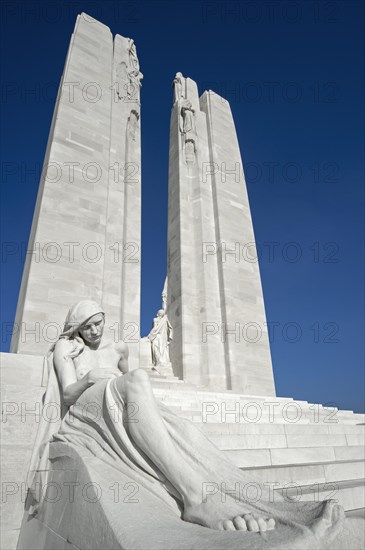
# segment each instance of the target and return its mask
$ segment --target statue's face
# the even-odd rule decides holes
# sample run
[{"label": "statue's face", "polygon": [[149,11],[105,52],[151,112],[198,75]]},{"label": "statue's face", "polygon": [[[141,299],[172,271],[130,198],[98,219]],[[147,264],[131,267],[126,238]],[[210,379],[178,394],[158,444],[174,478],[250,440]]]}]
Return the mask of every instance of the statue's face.
[{"label": "statue's face", "polygon": [[80,335],[85,342],[85,343],[96,344],[100,342],[103,332],[105,323],[105,319],[103,313],[98,313],[90,318],[85,324],[80,327],[79,331]]},{"label": "statue's face", "polygon": [[163,317],[165,314],[164,310],[160,309],[157,313],[157,314],[159,317]]}]

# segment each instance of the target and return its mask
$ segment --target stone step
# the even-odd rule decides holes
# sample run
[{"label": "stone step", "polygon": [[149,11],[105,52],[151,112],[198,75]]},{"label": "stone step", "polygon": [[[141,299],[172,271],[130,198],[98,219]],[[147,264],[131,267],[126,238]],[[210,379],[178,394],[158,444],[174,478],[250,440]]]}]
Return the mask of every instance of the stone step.
[{"label": "stone step", "polygon": [[[231,400],[220,398],[199,399],[168,395],[160,394],[156,394],[155,389],[154,392],[157,400],[164,402],[168,406],[180,406],[188,408],[192,408],[200,410],[204,407],[212,411],[217,410],[223,406],[225,406],[227,411],[234,411],[246,407],[260,407],[268,410],[283,407],[290,408],[299,407],[303,409],[308,409],[310,408],[308,403],[303,401],[271,401],[255,399],[249,397],[243,396],[235,400]],[[323,412],[329,412],[321,407],[318,409]]]},{"label": "stone step", "polygon": [[284,494],[285,498],[292,498],[296,501],[301,501],[316,502],[329,499],[333,499],[343,506],[345,510],[351,510],[360,508],[364,505],[365,491],[365,479],[360,480],[340,481],[333,483],[316,484],[305,486],[296,486],[292,488],[278,489],[281,494]]},{"label": "stone step", "polygon": [[255,465],[255,467],[263,467],[320,463],[331,462],[360,460],[364,460],[364,446],[328,446],[326,447],[278,448],[242,449],[225,450],[226,456],[237,466],[243,468],[249,468]]},{"label": "stone step", "polygon": [[153,386],[155,379],[156,381],[161,380],[169,381],[173,382],[180,381],[178,377],[170,375],[166,375],[162,369],[158,372],[154,370],[150,367],[146,367],[140,367],[148,373],[151,380],[151,382],[152,386]]},{"label": "stone step", "polygon": [[[327,424],[321,423],[301,424],[299,430],[296,424],[277,424],[272,422],[256,424],[256,423],[202,423],[196,423],[197,427],[207,434],[220,434],[224,435],[231,434],[256,434],[260,435],[269,434],[311,435],[324,434],[344,434],[348,437],[355,436],[365,437],[365,425],[339,424]],[[348,441],[349,445],[353,444]]]},{"label": "stone step", "polygon": [[364,503],[364,486],[365,482],[364,478],[326,482],[316,481],[310,482],[306,482],[306,480],[289,482],[260,482],[255,476],[255,472],[250,473],[247,482],[238,482],[230,485],[224,484],[224,489],[228,490],[231,495],[249,502],[257,502],[261,498],[262,492],[262,485],[269,489],[270,500],[275,503],[279,501],[278,494],[282,495],[286,501],[301,502],[319,502],[326,500],[333,499],[343,506],[345,510],[351,510],[361,508]]},{"label": "stone step", "polygon": [[[169,396],[192,398],[200,398],[204,400],[211,398],[213,400],[221,398],[227,401],[235,401],[243,398],[247,400],[274,402],[282,402],[295,401],[299,403],[308,403],[312,405],[314,404],[305,400],[295,399],[291,397],[285,397],[247,394],[237,393],[231,390],[222,390],[216,391],[206,387],[201,387],[195,386],[186,382],[184,386],[176,386],[176,392],[167,394]],[[155,382],[151,380],[152,388],[156,389],[156,393],[163,395],[163,387],[159,387],[154,388],[155,384]],[[342,409],[343,413],[353,414],[354,411]],[[318,403],[315,405],[322,407],[326,406]],[[181,379],[180,382],[184,382]]]},{"label": "stone step", "polygon": [[[365,415],[346,410],[339,410],[334,407],[327,407],[320,404],[284,397],[247,395],[235,393],[230,390],[215,391],[210,388],[198,387],[191,384],[187,384],[180,380],[167,379],[158,381],[158,377],[151,381],[156,398],[162,401],[168,406],[179,408],[184,411],[192,412],[196,415],[202,413],[203,406],[211,411],[217,410],[217,414],[222,413],[223,406],[228,413],[229,409],[242,411],[241,407],[248,410],[257,407],[264,411],[274,410],[275,414],[280,413],[281,408],[285,406],[285,412],[293,415],[299,407],[302,416],[312,417],[315,422],[327,419],[327,423],[337,421],[343,424],[365,424]],[[198,420],[195,416],[194,421]]]},{"label": "stone step", "polygon": [[249,422],[264,421],[267,416],[270,421],[281,422],[281,417],[287,422],[295,423],[298,419],[304,420],[308,419],[309,422],[318,423],[364,424],[364,415],[357,414],[346,410],[339,410],[334,407],[324,407],[319,404],[315,404],[304,401],[296,401],[284,398],[265,398],[258,396],[237,395],[233,397],[229,393],[229,398],[225,395],[206,394],[207,400],[201,391],[187,397],[186,392],[167,391],[163,388],[155,388],[154,393],[157,399],[179,414],[195,421],[199,421],[199,415],[209,422],[220,421],[235,422],[241,417]]},{"label": "stone step", "polygon": [[352,509],[354,510],[349,510],[346,512],[346,516],[351,517],[355,517],[360,518],[365,520],[365,509],[363,506],[362,508]]},{"label": "stone step", "polygon": [[354,461],[326,463],[287,465],[283,466],[259,467],[244,468],[244,470],[252,480],[262,483],[276,484],[272,487],[283,487],[289,484],[304,485],[323,483],[328,483],[347,480],[356,480],[364,478],[364,467],[365,465],[363,460],[358,461]]},{"label": "stone step", "polygon": [[[307,435],[299,434],[295,435],[281,434],[209,434],[209,438],[216,446],[222,450],[235,449],[255,449],[266,448],[270,449],[277,448],[300,448],[323,447],[331,447],[349,446],[347,436],[343,434],[329,434]],[[353,436],[356,438],[354,444],[357,445],[364,445],[365,441],[363,436]]]},{"label": "stone step", "polygon": [[193,385],[180,379],[171,378],[155,375],[157,376],[151,376],[151,385],[154,390],[162,389],[166,391],[174,390],[177,394],[181,392],[182,393],[186,391],[192,390],[197,387]]},{"label": "stone step", "polygon": [[[269,423],[271,418],[268,414],[260,414],[255,418],[247,415],[243,416],[237,416],[233,414],[215,414],[203,413],[199,410],[186,410],[181,407],[171,406],[169,408],[179,416],[183,418],[186,418],[194,422],[201,423],[211,423],[234,424],[242,423],[243,425],[248,424]],[[282,417],[279,415],[275,415],[273,419],[273,423],[283,424],[288,423],[287,418]],[[310,418],[303,416],[296,422],[296,425],[301,424],[310,424]]]},{"label": "stone step", "polygon": [[[295,425],[304,424],[324,424],[328,422],[328,418],[327,414],[314,416],[313,413],[304,411],[297,421],[298,416],[294,417],[288,412],[281,416],[280,411],[275,411],[274,414],[267,412],[262,412],[257,408],[257,414],[253,417],[253,411],[242,414],[229,413],[228,411],[223,411],[213,414],[205,411],[203,414],[201,410],[189,410],[185,409],[180,406],[170,406],[169,408],[177,414],[182,417],[198,423],[214,423],[253,424],[262,423],[285,424]],[[347,418],[337,417],[337,421],[342,424],[358,425],[356,418]]]},{"label": "stone step", "polygon": [[224,405],[227,410],[235,411],[239,407],[250,406],[254,407],[259,406],[268,410],[283,407],[295,409],[295,407],[311,411],[315,413],[325,414],[333,417],[339,414],[344,417],[350,417],[357,416],[359,420],[364,416],[351,411],[338,409],[335,407],[327,407],[317,403],[311,403],[303,400],[283,399],[274,399],[270,400],[257,397],[247,396],[241,395],[234,399],[221,396],[210,396],[206,399],[201,396],[191,396],[179,395],[174,392],[167,392],[163,389],[160,391],[154,388],[154,393],[157,399],[163,402],[167,405],[176,405],[187,406],[195,408],[208,407],[213,411]]},{"label": "stone step", "polygon": [[[192,386],[194,385],[179,380],[177,380],[185,385],[177,385],[174,392],[165,393],[164,390],[165,387],[156,385],[160,379],[158,376],[151,379],[151,384],[155,394],[164,397],[173,397],[179,399],[200,399],[204,401],[210,400],[215,401],[219,399],[226,401],[238,401],[242,399],[249,401],[286,402],[294,401],[293,398],[287,397],[263,396],[236,393],[229,390],[215,392],[207,388]],[[307,401],[295,400],[299,403],[307,403]],[[170,380],[165,379],[165,383]]]},{"label": "stone step", "polygon": [[202,417],[203,421],[215,421],[214,418],[221,422],[254,422],[267,418],[269,422],[275,422],[280,419],[284,419],[287,423],[294,424],[300,419],[306,419],[315,424],[348,424],[363,425],[357,421],[356,417],[343,416],[339,413],[329,415],[328,413],[319,414],[307,409],[283,409],[269,410],[256,405],[255,407],[246,407],[234,410],[223,407],[220,409],[213,409],[209,407],[201,407],[179,403],[165,403],[161,401],[163,403],[174,411]]}]

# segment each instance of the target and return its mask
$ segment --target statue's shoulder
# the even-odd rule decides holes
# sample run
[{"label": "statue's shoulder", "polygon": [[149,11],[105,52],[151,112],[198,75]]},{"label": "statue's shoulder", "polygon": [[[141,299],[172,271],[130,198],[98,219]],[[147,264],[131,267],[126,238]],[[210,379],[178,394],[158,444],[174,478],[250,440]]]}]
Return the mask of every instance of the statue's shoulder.
[{"label": "statue's shoulder", "polygon": [[72,351],[74,347],[74,345],[69,339],[65,338],[61,338],[55,343],[54,353],[65,353]]},{"label": "statue's shoulder", "polygon": [[114,343],[114,348],[117,352],[119,354],[127,354],[128,352],[128,346],[123,340],[117,341],[119,342]]},{"label": "statue's shoulder", "polygon": [[71,357],[74,352],[75,348],[74,343],[68,339],[64,338],[60,338],[56,343],[53,352],[53,359],[55,365],[59,364],[59,365],[63,364],[63,361],[69,357]]}]

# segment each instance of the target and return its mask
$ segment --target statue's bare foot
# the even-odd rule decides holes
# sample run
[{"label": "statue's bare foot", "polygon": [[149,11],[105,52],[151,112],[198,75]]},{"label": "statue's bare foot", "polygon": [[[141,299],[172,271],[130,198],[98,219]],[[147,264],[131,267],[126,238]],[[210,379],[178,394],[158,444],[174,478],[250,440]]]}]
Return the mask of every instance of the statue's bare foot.
[{"label": "statue's bare foot", "polygon": [[220,506],[215,506],[213,502],[207,502],[185,507],[183,515],[183,519],[192,523],[196,523],[206,527],[218,530],[235,531],[266,532],[275,528],[275,520],[272,518],[263,518],[250,513],[232,514],[232,510],[223,511]]},{"label": "statue's bare foot", "polygon": [[218,525],[219,530],[235,531],[239,530],[240,531],[263,532],[275,529],[275,521],[273,518],[267,519],[260,517],[253,518],[255,517],[251,514],[245,514],[242,516],[237,516],[230,520],[222,520]]}]

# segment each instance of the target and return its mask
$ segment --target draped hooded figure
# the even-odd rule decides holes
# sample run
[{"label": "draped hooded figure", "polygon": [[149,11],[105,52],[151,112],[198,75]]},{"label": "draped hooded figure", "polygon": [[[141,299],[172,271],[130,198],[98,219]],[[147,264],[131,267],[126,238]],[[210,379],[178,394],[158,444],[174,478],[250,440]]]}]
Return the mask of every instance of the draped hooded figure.
[{"label": "draped hooded figure", "polygon": [[[117,532],[118,547],[127,549],[150,548],[161,550],[183,548],[205,549],[210,548],[281,549],[358,548],[361,534],[358,521],[346,519],[342,508],[335,501],[313,502],[289,501],[232,464],[218,448],[189,420],[179,417],[154,398],[147,373],[140,368],[128,373],[126,345],[107,340],[104,334],[104,310],[95,302],[83,299],[70,309],[60,338],[49,352],[49,378],[43,404],[45,410],[52,403],[58,405],[59,415],[53,422],[47,421],[49,415],[42,415],[29,471],[29,490],[33,500],[31,509],[35,517],[45,505],[39,486],[45,485],[52,468],[49,459],[49,451],[61,443],[72,449],[86,461],[99,484],[108,484],[107,480],[138,487],[138,498],[128,505],[125,500],[110,502],[110,496],[105,486],[101,501],[104,510],[110,510],[110,528]],[[244,488],[253,486],[255,495],[250,498]],[[75,508],[74,517],[78,517],[79,509]],[[356,530],[357,538],[350,530]]]},{"label": "draped hooded figure", "polygon": [[157,313],[157,315],[153,320],[153,326],[148,336],[151,343],[151,350],[152,362],[154,366],[170,364],[170,360],[168,347],[173,337],[173,329],[164,310],[160,309]]}]

